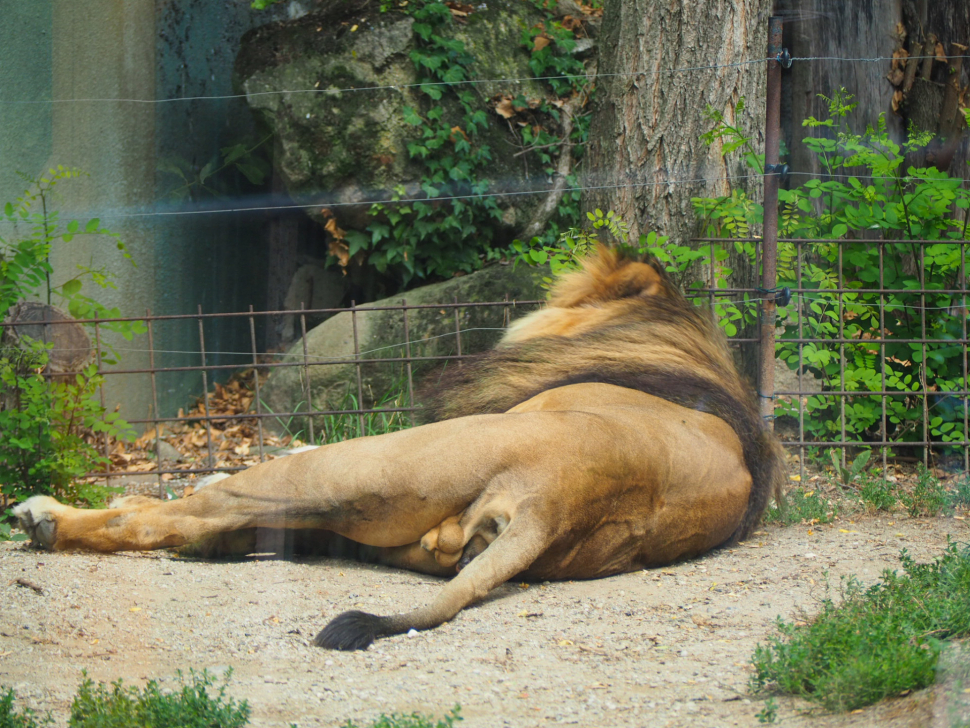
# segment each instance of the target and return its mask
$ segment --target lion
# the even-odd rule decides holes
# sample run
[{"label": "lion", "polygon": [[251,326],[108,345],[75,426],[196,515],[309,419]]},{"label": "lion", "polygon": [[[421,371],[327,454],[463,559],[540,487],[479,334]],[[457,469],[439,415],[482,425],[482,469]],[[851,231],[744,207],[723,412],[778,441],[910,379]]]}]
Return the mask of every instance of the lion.
[{"label": "lion", "polygon": [[432,422],[408,430],[345,441],[260,464],[178,500],[121,499],[106,510],[75,509],[46,496],[33,496],[13,510],[35,545],[52,550],[82,549],[103,552],[177,547],[259,528],[301,529],[303,539],[351,544],[359,558],[434,575],[451,576],[431,603],[391,617],[351,611],[338,615],[315,638],[316,645],[339,650],[366,649],[376,638],[437,627],[508,579],[545,580],[589,579],[678,562],[745,539],[756,526],[770,496],[778,497],[785,475],[781,445],[763,425],[755,400],[736,370],[727,341],[708,313],[683,298],[656,260],[639,261],[603,247],[555,285],[547,306],[514,322],[496,348],[447,373],[434,388],[444,392],[431,403]]}]

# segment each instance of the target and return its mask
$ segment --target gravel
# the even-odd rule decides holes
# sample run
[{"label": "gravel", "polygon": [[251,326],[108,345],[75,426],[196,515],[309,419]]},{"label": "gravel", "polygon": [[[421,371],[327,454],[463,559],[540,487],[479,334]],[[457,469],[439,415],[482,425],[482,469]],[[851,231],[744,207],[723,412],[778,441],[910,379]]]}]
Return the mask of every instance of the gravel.
[{"label": "gravel", "polygon": [[[775,618],[810,613],[826,594],[826,578],[836,594],[841,575],[854,574],[867,583],[894,566],[903,547],[920,561],[939,555],[949,535],[967,541],[967,521],[879,516],[824,525],[764,529],[748,542],[684,564],[593,581],[505,585],[440,629],[382,640],[362,654],[329,652],[310,645],[317,631],[338,612],[354,608],[386,615],[429,601],[440,587],[439,579],[338,560],[315,559],[208,562],[178,558],[167,552],[101,555],[39,552],[17,543],[0,543],[0,684],[15,687],[24,705],[52,713],[62,726],[83,671],[96,680],[143,684],[151,678],[173,687],[177,670],[206,668],[220,674],[233,670],[229,693],[252,704],[254,726],[337,726],[349,719],[364,725],[382,713],[419,711],[440,716],[458,703],[468,727],[562,725],[605,726],[753,726],[764,701],[746,694],[753,647],[772,632]],[[786,726],[926,726],[945,707],[932,689],[849,715],[804,714],[807,704],[778,697],[779,717]]]}]

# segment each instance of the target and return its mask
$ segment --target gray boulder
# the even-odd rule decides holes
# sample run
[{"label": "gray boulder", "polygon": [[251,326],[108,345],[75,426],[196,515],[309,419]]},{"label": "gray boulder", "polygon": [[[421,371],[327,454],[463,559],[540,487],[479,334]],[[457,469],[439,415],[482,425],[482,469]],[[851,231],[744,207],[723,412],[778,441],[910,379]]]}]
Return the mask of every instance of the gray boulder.
[{"label": "gray boulder", "polygon": [[[334,204],[363,203],[336,208],[341,228],[363,230],[371,221],[366,202],[387,197],[388,191],[403,186],[406,196],[419,195],[423,167],[410,158],[406,147],[416,136],[415,128],[405,123],[404,107],[422,109],[422,93],[412,85],[420,81],[409,53],[415,48],[414,19],[399,12],[378,13],[376,4],[349,0],[318,2],[308,15],[295,20],[265,25],[245,35],[236,64],[236,82],[251,109],[276,135],[274,163],[291,196],[319,200],[319,207],[307,211],[322,223],[318,209]],[[477,97],[477,108],[488,110],[498,95],[537,100],[550,98],[551,92],[531,77],[529,50],[520,44],[521,31],[538,23],[542,17],[533,5],[519,0],[491,0],[476,7],[461,24],[455,22],[450,30],[475,59],[474,76],[485,81],[466,87]],[[490,145],[492,159],[487,176],[493,181],[490,191],[502,193],[536,186],[537,164],[520,155],[504,119],[490,110],[489,128],[477,142]],[[501,224],[511,232],[520,229],[543,198],[539,195],[500,197]],[[446,95],[442,102],[450,119],[457,103]],[[296,90],[287,94],[273,93],[281,89]]]},{"label": "gray boulder", "polygon": [[[307,333],[305,356],[302,340],[296,341],[281,361],[302,364],[308,362],[306,379],[303,366],[275,368],[260,393],[263,404],[273,413],[305,412],[310,400],[315,411],[355,409],[357,405],[358,389],[355,343],[361,359],[372,361],[359,365],[364,406],[407,406],[408,379],[406,366],[400,359],[407,355],[409,338],[412,376],[416,389],[421,380],[443,364],[426,358],[458,355],[483,351],[495,345],[508,323],[536,307],[517,302],[544,300],[545,293],[540,284],[548,269],[496,264],[469,275],[411,290],[398,296],[357,307],[356,312],[341,312]],[[307,424],[299,418],[280,418],[269,426],[304,433]],[[507,298],[508,305],[458,307],[445,306],[439,304],[501,302]],[[403,305],[418,307],[407,310],[408,336],[405,336],[405,313],[385,308]],[[443,366],[457,366],[454,359]]]}]

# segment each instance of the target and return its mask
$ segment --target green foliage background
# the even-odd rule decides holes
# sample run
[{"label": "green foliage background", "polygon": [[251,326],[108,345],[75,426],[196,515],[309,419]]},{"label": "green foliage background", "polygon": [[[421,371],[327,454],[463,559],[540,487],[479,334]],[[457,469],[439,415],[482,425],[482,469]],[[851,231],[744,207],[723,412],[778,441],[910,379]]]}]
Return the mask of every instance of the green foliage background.
[{"label": "green foliage background", "polygon": [[[820,160],[823,176],[780,191],[780,237],[811,240],[803,244],[778,243],[778,287],[803,288],[790,305],[779,307],[779,323],[783,328],[777,352],[793,371],[800,368],[820,380],[823,392],[804,399],[806,434],[817,440],[880,439],[885,405],[888,440],[901,443],[927,438],[942,444],[966,440],[965,402],[945,393],[967,389],[962,346],[956,339],[965,337],[966,296],[958,291],[968,272],[965,243],[970,239],[967,222],[953,218],[953,208],[970,209],[970,192],[956,179],[931,167],[905,167],[907,154],[924,148],[932,136],[911,128],[907,141],[899,145],[890,138],[883,115],[861,135],[850,131],[846,121],[856,106],[843,88],[828,101],[828,119],[809,118],[803,125],[818,132],[803,142]],[[694,205],[705,222],[707,235],[729,238],[748,237],[763,221],[763,207],[739,190],[721,198],[695,198]],[[720,113],[708,110],[715,128],[705,137],[709,144],[719,143],[726,154],[739,152],[748,167],[761,171],[764,161],[739,129],[728,124]],[[778,400],[777,415],[798,418],[798,402]],[[922,399],[916,390],[936,391],[927,404],[929,430],[924,432]],[[733,313],[746,321],[754,320],[754,307]],[[825,390],[849,391],[848,397],[825,395]],[[820,343],[799,343],[800,338],[822,338]],[[923,337],[924,326],[929,345],[913,341]],[[871,339],[886,339],[884,349]],[[865,394],[886,390],[889,396]],[[748,252],[739,241],[736,250]]]},{"label": "green foliage background", "polygon": [[[5,503],[21,500],[32,494],[54,494],[69,501],[100,505],[116,490],[83,482],[82,476],[107,462],[90,442],[91,436],[101,432],[122,440],[134,436],[129,425],[115,413],[106,411],[96,395],[104,379],[93,362],[69,379],[52,380],[44,375],[53,343],[27,341],[17,347],[0,345],[0,472],[0,493]],[[82,224],[79,220],[62,221],[55,207],[58,184],[84,176],[79,170],[58,166],[37,179],[21,175],[28,186],[21,196],[3,206],[3,215],[16,232],[12,239],[0,238],[0,321],[19,301],[39,299],[59,304],[77,318],[109,318],[122,316],[118,308],[108,308],[86,293],[85,282],[100,288],[114,288],[110,274],[103,268],[79,266],[75,275],[59,285],[52,284],[51,247],[70,243],[76,234],[96,234],[112,241],[119,254],[131,261],[126,245],[95,217]],[[146,328],[141,322],[104,323],[103,329],[113,331],[129,339]],[[8,514],[0,517],[0,539],[10,537]],[[101,362],[114,363],[113,352],[109,348]]]}]

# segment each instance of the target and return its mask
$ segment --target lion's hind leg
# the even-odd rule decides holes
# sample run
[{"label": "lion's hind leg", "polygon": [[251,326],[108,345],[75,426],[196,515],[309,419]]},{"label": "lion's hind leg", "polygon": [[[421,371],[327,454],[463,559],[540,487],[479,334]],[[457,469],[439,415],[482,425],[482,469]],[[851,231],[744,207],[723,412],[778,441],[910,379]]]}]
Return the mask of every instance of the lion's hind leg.
[{"label": "lion's hind leg", "polygon": [[451,619],[466,606],[483,598],[494,588],[527,569],[552,543],[554,535],[548,520],[528,512],[521,512],[509,520],[508,527],[446,584],[430,604],[403,614],[385,617],[358,611],[348,611],[337,616],[313,640],[316,645],[330,649],[345,650],[366,649],[377,638],[408,632],[412,629],[421,630],[431,629]]}]

